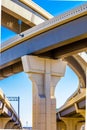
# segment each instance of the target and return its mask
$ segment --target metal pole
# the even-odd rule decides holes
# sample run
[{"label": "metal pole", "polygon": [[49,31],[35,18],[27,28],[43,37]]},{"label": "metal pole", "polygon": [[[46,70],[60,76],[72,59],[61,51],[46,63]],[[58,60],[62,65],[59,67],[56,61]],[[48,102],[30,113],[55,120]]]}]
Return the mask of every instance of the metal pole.
[{"label": "metal pole", "polygon": [[20,97],[18,95],[18,116],[20,120]]},{"label": "metal pole", "polygon": [[17,97],[7,97],[9,101],[17,101],[18,107],[18,117],[20,120],[20,97],[19,96]]},{"label": "metal pole", "polygon": [[21,32],[21,27],[22,21],[20,20],[18,20],[19,28],[19,35]]}]

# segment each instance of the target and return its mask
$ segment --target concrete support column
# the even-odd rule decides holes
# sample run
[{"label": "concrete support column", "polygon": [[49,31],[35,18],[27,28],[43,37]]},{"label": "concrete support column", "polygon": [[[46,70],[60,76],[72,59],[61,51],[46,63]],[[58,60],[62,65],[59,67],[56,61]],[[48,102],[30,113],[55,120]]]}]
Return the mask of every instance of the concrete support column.
[{"label": "concrete support column", "polygon": [[66,130],[66,124],[62,121],[58,121],[57,124],[57,130]]},{"label": "concrete support column", "polygon": [[24,56],[23,58],[22,56],[22,60],[24,71],[30,76],[28,77],[32,80],[33,88],[33,130],[56,130],[56,100],[54,96],[55,87],[57,83],[60,79],[63,75],[64,76],[66,66],[66,62],[60,60],[56,60],[41,58],[34,56]]},{"label": "concrete support column", "polygon": [[[78,122],[77,125],[77,129],[75,130],[86,130],[85,126],[85,122]],[[83,127],[84,125],[84,129],[80,129]]]},{"label": "concrete support column", "polygon": [[15,125],[11,128],[13,129],[17,130],[15,129],[20,129],[20,126],[19,125]]},{"label": "concrete support column", "polygon": [[84,120],[81,118],[82,119],[78,118],[71,118],[67,117],[69,118],[62,117],[64,118],[60,118],[65,122],[66,126],[66,130],[75,130],[77,126],[77,124],[80,120]]},{"label": "concrete support column", "polygon": [[5,124],[5,129],[13,129],[14,123],[15,122],[9,122],[11,121],[7,122],[6,126]]},{"label": "concrete support column", "polygon": [[11,118],[0,118],[0,129],[5,129],[5,127],[7,123],[10,119]]},{"label": "concrete support column", "polygon": [[85,109],[79,109],[77,103],[73,104],[75,105],[76,111],[76,112],[81,114],[85,119],[86,115]]}]

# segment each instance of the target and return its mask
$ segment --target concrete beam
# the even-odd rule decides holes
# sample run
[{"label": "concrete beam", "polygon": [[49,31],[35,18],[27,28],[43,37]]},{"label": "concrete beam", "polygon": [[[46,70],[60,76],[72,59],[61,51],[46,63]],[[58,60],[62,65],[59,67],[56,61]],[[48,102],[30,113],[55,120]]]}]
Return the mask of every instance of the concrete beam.
[{"label": "concrete beam", "polygon": [[0,80],[4,79],[5,77],[3,75],[1,69],[0,71]]},{"label": "concrete beam", "polygon": [[68,56],[70,57],[66,57],[65,59],[68,63],[68,64],[70,67],[76,74],[79,78],[80,84],[82,84],[82,87],[86,87],[86,77],[85,72],[80,63],[78,63],[78,61],[72,56]]},{"label": "concrete beam", "polygon": [[3,105],[4,105],[1,99],[0,100],[0,116],[3,110]]},{"label": "concrete beam", "polygon": [[[1,19],[1,25],[4,26],[9,29],[17,33],[20,33],[30,28],[31,28],[31,27],[23,22],[22,21],[21,29],[21,31],[18,23],[18,19],[17,19],[14,17],[10,15],[3,11],[2,10],[1,16],[2,14]],[[4,33],[3,31],[2,33]]]},{"label": "concrete beam", "polygon": [[80,63],[82,67],[86,74],[86,69],[87,63],[79,54],[79,53],[75,55],[72,56],[79,62],[77,63]]},{"label": "concrete beam", "polygon": [[53,17],[53,16],[46,11],[38,5],[32,1],[26,0],[21,0],[19,1],[23,3],[34,10],[43,16],[47,19],[49,19]]},{"label": "concrete beam", "polygon": [[12,75],[23,71],[23,69],[21,61],[16,62],[18,63],[14,63],[8,66],[9,67],[4,67],[4,68],[0,70],[0,78],[1,80]]},{"label": "concrete beam", "polygon": [[[70,101],[67,100],[64,105],[60,108],[58,109],[57,113],[59,113],[58,117],[60,114],[61,117],[64,116],[62,117],[72,114],[73,111],[75,115],[76,110],[75,105],[74,105],[77,101],[78,103],[85,100],[86,95],[85,91],[82,91],[82,92],[78,94],[74,97],[69,100]],[[84,107],[86,105],[84,101]]]},{"label": "concrete beam", "polygon": [[66,108],[60,112],[61,117],[66,117],[72,113],[74,114],[75,112],[75,108],[72,104],[72,106],[70,106],[67,108]]},{"label": "concrete beam", "polygon": [[39,55],[37,51],[35,54],[37,54],[38,56],[47,57],[52,57],[53,54],[53,58],[57,59],[58,58],[63,58],[68,57],[72,55],[76,54],[80,52],[85,51],[87,50],[87,44],[86,46],[87,42],[87,39],[83,39],[85,40],[78,40],[75,42],[70,43],[72,44],[67,45],[67,44],[61,47],[59,47],[55,49],[53,49],[44,53],[39,52],[41,53]]},{"label": "concrete beam", "polygon": [[38,25],[39,24],[43,22],[44,22],[44,20],[34,14],[32,13],[34,12],[28,12],[30,11],[22,7],[10,0],[2,0],[1,5],[2,3],[2,10],[7,13],[18,19],[22,20],[22,21],[30,26]]},{"label": "concrete beam", "polygon": [[86,117],[86,113],[85,109],[79,109],[77,103],[74,104],[77,114],[78,113],[79,113],[85,118]]},{"label": "concrete beam", "polygon": [[[78,103],[78,108],[81,109],[85,109],[86,107],[86,98],[85,96],[84,100],[83,100],[79,102]],[[81,90],[84,91],[85,95],[87,93],[85,92],[87,91]],[[84,89],[84,88],[83,87],[83,89]]]}]

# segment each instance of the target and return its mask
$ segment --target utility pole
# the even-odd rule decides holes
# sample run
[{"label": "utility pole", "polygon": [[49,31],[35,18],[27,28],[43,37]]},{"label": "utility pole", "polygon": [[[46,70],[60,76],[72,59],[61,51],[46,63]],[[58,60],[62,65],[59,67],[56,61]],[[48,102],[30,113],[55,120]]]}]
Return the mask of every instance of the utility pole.
[{"label": "utility pole", "polygon": [[19,96],[17,97],[7,97],[9,101],[17,101],[18,103],[18,117],[20,120],[20,97]]}]

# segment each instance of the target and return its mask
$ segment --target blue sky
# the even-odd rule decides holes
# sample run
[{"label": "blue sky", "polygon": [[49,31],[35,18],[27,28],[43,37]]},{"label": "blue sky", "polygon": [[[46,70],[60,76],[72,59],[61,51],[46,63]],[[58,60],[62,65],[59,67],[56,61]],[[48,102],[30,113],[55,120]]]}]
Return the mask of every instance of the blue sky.
[{"label": "blue sky", "polygon": [[[23,126],[26,126],[26,122],[28,122],[28,125],[31,126],[32,124],[32,84],[30,80],[28,78],[27,74],[23,73],[25,72],[20,72],[22,73],[16,74],[14,75],[5,79],[0,81],[0,86],[6,95],[7,96],[20,96],[20,115]],[[56,86],[55,95],[57,99],[57,108],[61,106],[72,93],[77,89],[78,85],[78,79],[74,72],[67,66],[66,72],[65,74],[65,78],[64,76]],[[49,0],[34,0],[34,1],[49,12],[53,15],[55,16],[60,14],[79,5],[85,2],[86,1],[67,1]],[[2,37],[1,35],[2,41],[4,41],[16,35],[14,32],[10,31],[7,29],[3,27],[2,28]],[[17,112],[17,102],[12,102],[12,104],[16,110]]]}]

